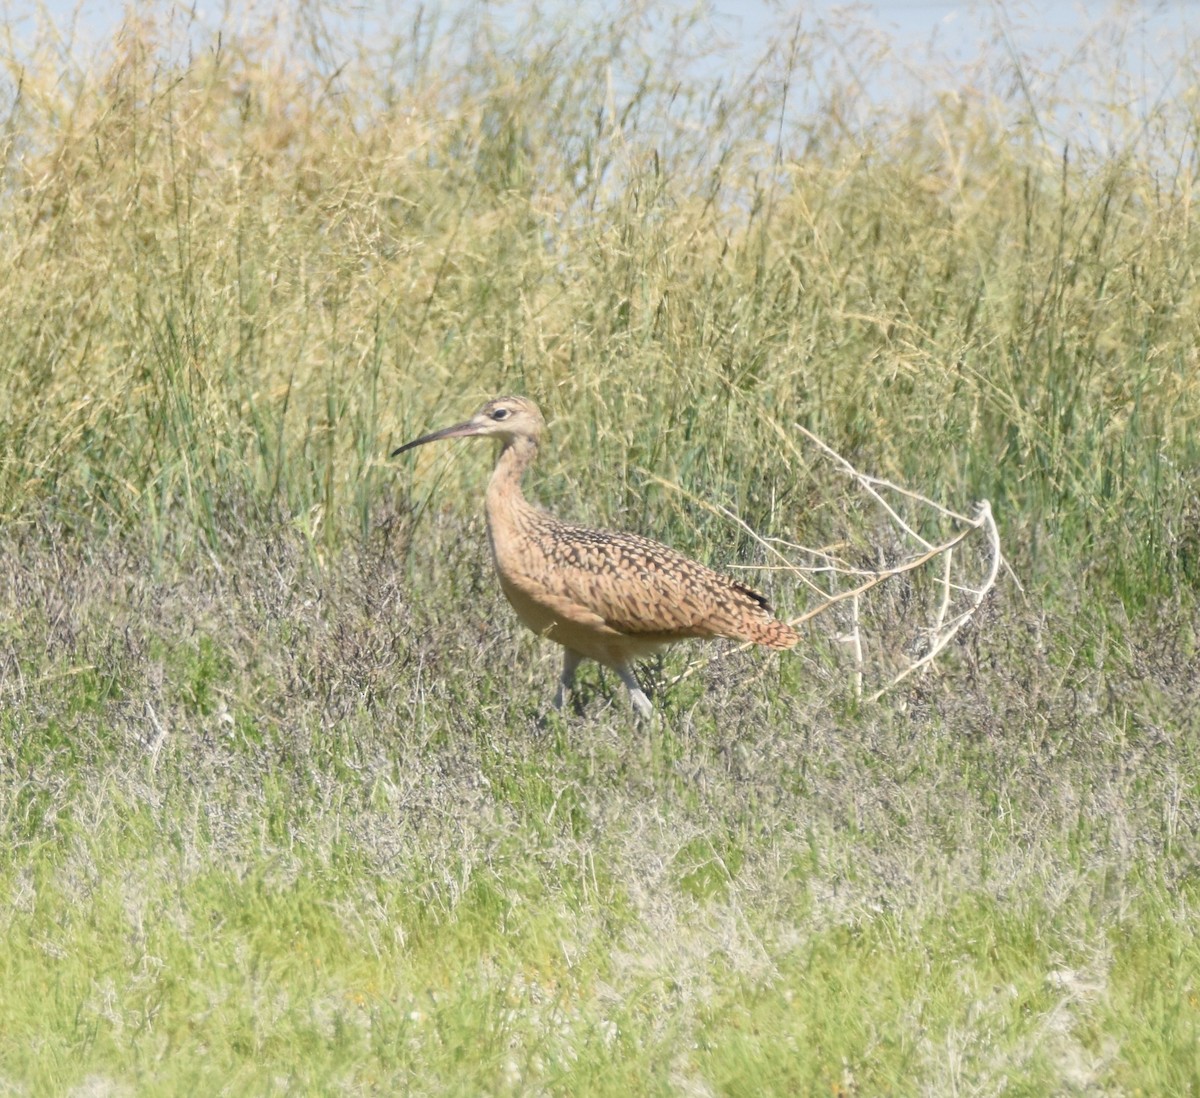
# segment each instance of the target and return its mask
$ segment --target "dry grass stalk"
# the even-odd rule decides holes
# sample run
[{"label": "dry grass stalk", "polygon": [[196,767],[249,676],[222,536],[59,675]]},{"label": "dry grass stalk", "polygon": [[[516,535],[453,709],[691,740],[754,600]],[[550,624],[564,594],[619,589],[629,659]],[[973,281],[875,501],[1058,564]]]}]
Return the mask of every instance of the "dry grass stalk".
[{"label": "dry grass stalk", "polygon": [[[916,549],[898,563],[871,569],[851,566],[826,549],[813,549],[763,537],[727,508],[688,496],[697,504],[734,522],[777,561],[769,569],[790,573],[821,599],[818,603],[787,623],[797,627],[849,600],[851,608],[849,631],[838,638],[853,647],[855,695],[863,696],[867,649],[861,624],[862,597],[888,581],[916,574],[938,559],[942,564],[941,575],[932,591],[938,601],[931,624],[918,630],[922,652],[866,697],[872,702],[919,670],[930,665],[977,614],[997,580],[1003,559],[998,531],[989,501],[980,501],[973,518],[954,511],[917,492],[863,472],[805,427],[796,424],[794,428],[840,468],[884,513],[891,528],[898,532],[902,543],[915,543]],[[934,516],[936,521],[954,523],[955,531],[937,542],[928,540],[882,494],[891,491]],[[958,577],[968,565],[956,551],[972,540],[982,543],[983,577],[972,583]],[[710,662],[749,646],[742,644],[692,663],[671,681],[679,682]],[[808,555],[819,563],[799,564],[779,550],[782,543],[790,550]],[[854,580],[853,586],[829,592],[818,581],[818,576],[831,586],[840,577]],[[906,635],[894,647],[901,651],[918,638]],[[662,486],[684,492],[677,484],[653,477]]]}]

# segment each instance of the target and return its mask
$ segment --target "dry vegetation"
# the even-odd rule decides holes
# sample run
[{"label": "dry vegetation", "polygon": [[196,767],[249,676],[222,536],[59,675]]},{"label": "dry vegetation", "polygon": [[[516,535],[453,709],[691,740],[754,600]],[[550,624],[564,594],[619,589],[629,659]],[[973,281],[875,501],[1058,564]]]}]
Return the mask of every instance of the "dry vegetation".
[{"label": "dry vegetation", "polygon": [[[38,1093],[1188,1093],[1200,1087],[1200,947],[1196,944],[1200,761],[1196,702],[1200,245],[1192,207],[1198,161],[1195,95],[1142,103],[1097,82],[1093,143],[1064,144],[1050,75],[997,44],[962,85],[888,109],[873,107],[845,58],[885,75],[895,60],[852,28],[803,24],[721,86],[688,53],[701,25],[634,7],[603,23],[495,25],[481,7],[450,21],[323,22],[315,7],[206,34],[177,15],[127,26],[98,58],[73,58],[48,36],[8,48],[0,164],[0,670],[0,1091]],[[715,503],[771,538],[828,549],[856,568],[894,564],[902,548],[793,427],[802,423],[856,463],[958,509],[991,499],[1012,569],[933,669],[869,705],[856,695],[843,620],[816,619],[795,654],[733,653],[674,683],[695,652],[672,653],[658,670],[663,724],[648,736],[598,689],[577,718],[545,713],[557,657],[512,620],[491,577],[477,508],[486,460],[472,450],[389,464],[389,447],[503,389],[530,393],[554,420],[532,492],[564,516],[640,529],[715,563],[771,564],[766,550]],[[876,636],[908,632],[927,591],[916,581],[872,591],[861,626]],[[793,617],[810,597],[780,572],[750,572]],[[1085,58],[1104,73],[1121,42],[1097,36]],[[651,24],[678,52],[646,56]],[[1193,57],[1179,53],[1178,87],[1195,86]]]}]

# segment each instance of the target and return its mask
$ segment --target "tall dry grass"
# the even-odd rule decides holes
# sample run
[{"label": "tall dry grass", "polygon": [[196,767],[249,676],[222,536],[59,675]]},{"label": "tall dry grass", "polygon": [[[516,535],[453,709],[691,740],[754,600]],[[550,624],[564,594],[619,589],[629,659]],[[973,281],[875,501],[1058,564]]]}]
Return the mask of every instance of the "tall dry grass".
[{"label": "tall dry grass", "polygon": [[[878,469],[957,498],[989,496],[1036,566],[1052,564],[1042,546],[1062,534],[1132,599],[1195,577],[1194,426],[1198,401],[1194,103],[1166,101],[1122,119],[1095,70],[1088,77],[1114,150],[1081,148],[1052,132],[1066,100],[1035,100],[1020,57],[999,55],[967,85],[893,109],[847,72],[847,48],[861,48],[880,74],[897,60],[849,30],[796,28],[723,80],[695,60],[704,13],[676,18],[674,58],[651,58],[641,35],[665,14],[635,5],[605,23],[500,22],[469,6],[457,21],[421,16],[367,38],[314,7],[256,15],[207,35],[179,14],[128,22],[94,66],[78,66],[45,40],[10,61],[5,113],[3,344],[3,502],[11,522],[50,510],[77,530],[147,528],[162,542],[218,541],[230,522],[298,521],[327,548],[371,526],[380,499],[407,490],[381,460],[390,444],[501,389],[527,390],[559,421],[545,475],[547,495],[564,509],[707,541],[733,536],[656,494],[641,468],[739,503],[751,521],[786,535],[815,522],[805,468],[783,435],[799,420]],[[465,463],[441,474],[437,493],[466,507],[477,476]]]}]

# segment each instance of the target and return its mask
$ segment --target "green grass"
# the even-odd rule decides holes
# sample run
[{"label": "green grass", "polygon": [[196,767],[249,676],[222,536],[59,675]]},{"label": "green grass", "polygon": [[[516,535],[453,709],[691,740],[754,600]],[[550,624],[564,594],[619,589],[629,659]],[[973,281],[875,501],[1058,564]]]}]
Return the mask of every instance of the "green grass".
[{"label": "green grass", "polygon": [[[186,43],[179,15],[136,25],[94,57],[69,59],[50,37],[9,50],[0,207],[0,688],[0,1090],[13,1093],[1184,1094],[1200,1090],[1199,747],[1195,686],[1200,514],[1195,103],[1176,96],[1133,114],[1102,50],[1095,62],[1092,147],[1053,134],[1065,102],[1023,95],[1034,62],[995,51],[975,93],[925,94],[910,110],[871,105],[840,58],[861,53],[852,24],[781,35],[746,84],[717,87],[683,60],[706,35],[699,15],[676,17],[677,56],[646,63],[633,8],[600,25],[533,20],[503,29],[482,9],[382,32],[324,23],[315,7]],[[529,491],[564,517],[640,530],[717,564],[763,564],[761,548],[703,504],[727,504],[762,534],[876,559],[896,549],[876,519],[791,427],[801,422],[863,468],[957,508],[992,501],[1011,572],[935,668],[869,706],[855,699],[841,619],[817,618],[791,654],[733,653],[671,686],[695,650],[646,669],[662,719],[639,730],[611,676],[585,666],[581,714],[548,713],[558,655],[515,623],[492,578],[478,505],[489,456],[468,444],[389,462],[391,448],[503,391],[528,392],[552,421]],[[863,607],[873,638],[912,635],[921,585],[881,589]],[[806,596],[779,572],[749,573],[789,615]]]}]

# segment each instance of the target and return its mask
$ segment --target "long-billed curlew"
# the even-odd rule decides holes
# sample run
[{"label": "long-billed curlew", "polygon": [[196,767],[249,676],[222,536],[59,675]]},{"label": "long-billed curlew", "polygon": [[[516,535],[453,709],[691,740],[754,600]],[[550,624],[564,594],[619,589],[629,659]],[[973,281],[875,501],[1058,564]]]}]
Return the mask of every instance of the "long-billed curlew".
[{"label": "long-billed curlew", "polygon": [[566,524],[526,501],[520,487],[521,476],[534,459],[545,422],[536,405],[524,397],[508,396],[490,400],[468,421],[427,434],[395,449],[392,456],[436,440],[473,436],[495,437],[502,445],[484,500],[492,556],[502,589],[521,621],[531,630],[564,646],[564,664],[554,705],[561,707],[581,660],[588,657],[615,670],[628,689],[632,705],[643,718],[653,710],[634,675],[630,664],[667,644],[683,639],[723,637],[786,650],[799,640],[794,628],[774,618],[766,599],[752,589],[653,540],[632,534]]}]

